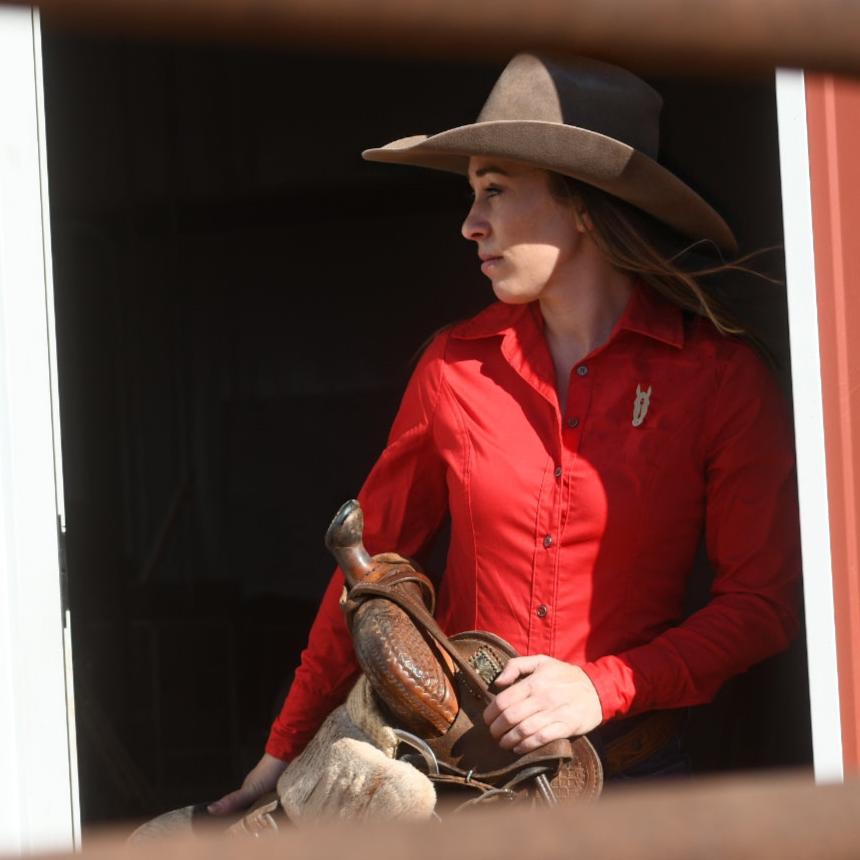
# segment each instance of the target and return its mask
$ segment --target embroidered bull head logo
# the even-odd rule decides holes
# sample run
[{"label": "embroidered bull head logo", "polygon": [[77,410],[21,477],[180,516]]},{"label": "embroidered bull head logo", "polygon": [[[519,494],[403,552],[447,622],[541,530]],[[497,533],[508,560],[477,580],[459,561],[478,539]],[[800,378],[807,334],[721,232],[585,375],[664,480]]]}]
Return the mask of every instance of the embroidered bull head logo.
[{"label": "embroidered bull head logo", "polygon": [[633,411],[632,426],[639,427],[643,423],[648,412],[652,390],[650,385],[646,391],[643,391],[640,385],[637,385]]}]

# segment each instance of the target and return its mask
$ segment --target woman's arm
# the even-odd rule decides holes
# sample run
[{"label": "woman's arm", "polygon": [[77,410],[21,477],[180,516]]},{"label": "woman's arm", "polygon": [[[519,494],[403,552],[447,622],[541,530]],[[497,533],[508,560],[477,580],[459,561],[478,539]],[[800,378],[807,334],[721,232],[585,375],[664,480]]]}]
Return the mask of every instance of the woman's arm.
[{"label": "woman's arm", "polygon": [[484,714],[493,734],[505,745],[522,753],[550,740],[588,731],[604,720],[649,710],[693,705],[709,701],[725,681],[788,645],[798,627],[800,559],[793,449],[787,406],[763,362],[749,349],[737,344],[723,366],[707,413],[704,445],[707,488],[705,534],[708,553],[715,571],[711,600],[705,607],[647,644],[576,667],[545,656],[515,659],[500,680],[506,688]]},{"label": "woman's arm", "polygon": [[596,660],[583,667],[600,695],[604,719],[654,709],[687,706],[710,701],[724,681],[788,646],[798,627],[800,553],[793,442],[787,406],[768,369],[750,348],[737,344],[723,366],[719,385],[709,404],[704,437],[706,483],[705,542],[714,573],[710,602],[683,622],[643,646]]}]

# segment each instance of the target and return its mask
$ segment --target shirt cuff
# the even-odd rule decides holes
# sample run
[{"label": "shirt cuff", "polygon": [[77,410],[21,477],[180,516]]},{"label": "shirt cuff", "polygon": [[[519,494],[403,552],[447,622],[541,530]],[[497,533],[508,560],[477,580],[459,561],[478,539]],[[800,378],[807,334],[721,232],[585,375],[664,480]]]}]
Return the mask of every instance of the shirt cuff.
[{"label": "shirt cuff", "polygon": [[314,733],[312,730],[285,730],[278,725],[277,720],[271,730],[265,746],[265,752],[286,762],[292,761],[304,748],[310,740]]},{"label": "shirt cuff", "polygon": [[637,691],[634,683],[633,672],[630,666],[617,656],[609,655],[588,663],[581,667],[593,684],[600,700],[604,721],[630,714]]}]

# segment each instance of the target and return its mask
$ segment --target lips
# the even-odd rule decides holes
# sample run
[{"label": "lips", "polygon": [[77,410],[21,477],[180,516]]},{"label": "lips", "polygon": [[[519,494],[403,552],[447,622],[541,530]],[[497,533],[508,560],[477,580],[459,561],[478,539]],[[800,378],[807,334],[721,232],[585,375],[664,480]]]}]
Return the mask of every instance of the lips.
[{"label": "lips", "polygon": [[484,274],[488,274],[493,268],[501,262],[503,258],[501,256],[479,255],[480,259],[482,260],[481,269]]}]

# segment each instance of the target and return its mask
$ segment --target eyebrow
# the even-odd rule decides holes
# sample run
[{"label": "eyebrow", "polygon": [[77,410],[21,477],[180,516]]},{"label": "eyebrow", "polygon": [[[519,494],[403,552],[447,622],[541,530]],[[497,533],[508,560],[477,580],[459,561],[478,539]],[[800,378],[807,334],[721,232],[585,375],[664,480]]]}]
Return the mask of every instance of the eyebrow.
[{"label": "eyebrow", "polygon": [[475,176],[478,178],[482,177],[490,173],[495,173],[504,176],[510,176],[509,172],[495,165],[490,165],[479,169],[475,172]]}]

